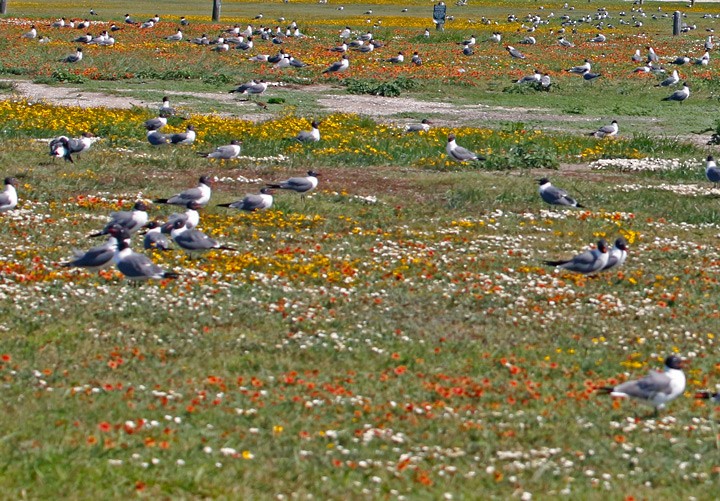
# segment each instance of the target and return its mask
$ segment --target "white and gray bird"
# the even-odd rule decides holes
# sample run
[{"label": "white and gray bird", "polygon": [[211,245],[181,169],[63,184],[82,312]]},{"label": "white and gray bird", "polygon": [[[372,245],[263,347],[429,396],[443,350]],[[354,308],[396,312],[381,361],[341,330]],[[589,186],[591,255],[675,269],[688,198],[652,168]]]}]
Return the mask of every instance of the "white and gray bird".
[{"label": "white and gray bird", "polygon": [[83,57],[83,50],[81,47],[77,47],[75,53],[67,56],[59,61],[69,63],[76,63],[81,61]]},{"label": "white and gray bird", "polygon": [[169,142],[172,144],[191,144],[195,141],[196,137],[196,133],[193,125],[188,125],[185,132],[172,134],[169,137]]},{"label": "white and gray bird", "polygon": [[151,250],[153,249],[165,251],[170,249],[170,244],[168,239],[165,234],[162,233],[162,229],[163,223],[159,221],[156,220],[150,221],[144,226],[147,228],[143,240],[143,248],[147,250]]},{"label": "white and gray bird", "polygon": [[161,129],[167,125],[167,117],[157,117],[146,120],[144,123],[144,127],[149,131],[156,131]]},{"label": "white and gray bird", "polygon": [[215,150],[209,153],[200,153],[200,155],[206,158],[211,158],[223,160],[228,160],[233,159],[239,156],[241,152],[242,142],[238,140],[232,140],[230,144],[217,147]]},{"label": "white and gray bird", "polygon": [[404,132],[408,133],[411,132],[428,132],[432,123],[429,119],[425,118],[419,123],[405,125]]},{"label": "white and gray bird", "polygon": [[563,47],[567,47],[569,48],[576,47],[574,46],[576,45],[562,36],[558,38],[558,44]]},{"label": "white and gray bird", "polygon": [[675,85],[680,81],[678,72],[677,70],[673,70],[672,74],[668,77],[666,78],[658,84],[656,84],[656,87],[667,87]]},{"label": "white and gray bird", "polygon": [[148,214],[147,212],[149,208],[148,204],[143,201],[136,201],[131,211],[119,211],[110,213],[110,220],[102,231],[91,234],[90,237],[96,237],[109,234],[112,227],[118,227],[124,230],[129,234],[134,233],[147,224],[148,220]]},{"label": "white and gray bird", "polygon": [[200,215],[198,211],[202,206],[196,201],[189,201],[186,205],[186,211],[181,213],[173,213],[168,218],[168,223],[173,224],[177,221],[181,221],[189,228],[194,228],[198,226],[200,221]]},{"label": "white and gray bird", "polygon": [[117,247],[117,239],[111,235],[105,243],[94,247],[84,252],[80,251],[74,251],[74,259],[60,264],[63,267],[78,267],[85,268],[91,271],[97,271],[106,268],[112,264],[115,251]]},{"label": "white and gray bird", "polygon": [[627,242],[622,236],[616,239],[613,247],[608,251],[608,260],[602,271],[608,270],[621,267],[627,259],[627,253],[628,247]]},{"label": "white and gray bird", "polygon": [[593,73],[589,70],[585,70],[582,74],[583,79],[586,81],[592,81],[602,76],[600,73]]},{"label": "white and gray bird", "polygon": [[161,105],[158,113],[160,117],[167,117],[174,116],[176,113],[175,109],[171,106],[169,97],[165,95],[162,99]]},{"label": "white and gray bird", "polygon": [[662,101],[675,101],[682,102],[687,99],[690,95],[690,89],[688,84],[684,81],[682,89],[676,91],[669,96],[662,99]]},{"label": "white and gray bird", "polygon": [[714,183],[714,187],[718,189],[718,185],[720,182],[720,170],[717,166],[713,156],[709,155],[706,160],[706,169],[705,171],[706,177],[710,182]]},{"label": "white and gray bird", "polygon": [[403,52],[398,52],[398,54],[385,60],[387,62],[389,62],[395,64],[399,64],[404,62],[404,56]]},{"label": "white and gray bird", "polygon": [[640,49],[636,49],[636,50],[632,57],[631,58],[632,61],[638,63],[642,61],[643,59],[640,52]]},{"label": "white and gray bird", "polygon": [[252,211],[268,209],[272,207],[274,190],[268,187],[265,187],[261,189],[259,194],[248,194],[242,199],[235,202],[223,204],[219,204],[218,207],[224,207],[243,210],[252,212]]},{"label": "white and gray bird", "polygon": [[167,144],[170,142],[169,136],[165,135],[161,133],[157,130],[152,129],[148,131],[146,137],[148,141],[151,145],[156,146]]},{"label": "white and gray bird", "polygon": [[234,93],[252,95],[261,95],[267,90],[268,84],[263,80],[255,81],[257,80],[253,80],[239,86],[235,89],[228,92],[230,93]]},{"label": "white and gray bird", "polygon": [[709,52],[706,51],[702,56],[693,62],[697,65],[706,66],[708,65],[710,60],[710,56]]},{"label": "white and gray bird", "polygon": [[479,156],[475,153],[461,146],[457,145],[455,135],[451,133],[448,135],[446,148],[446,152],[449,157],[458,162],[463,162],[483,160],[485,159]]},{"label": "white and gray bird", "polygon": [[589,38],[589,42],[596,43],[602,43],[606,42],[607,39],[606,36],[600,33],[599,32],[596,36],[590,39]]},{"label": "white and gray bird", "polygon": [[344,55],[341,60],[334,63],[323,71],[322,74],[333,73],[338,73],[346,71],[349,67],[349,61],[348,56]]},{"label": "white and gray bird", "polygon": [[609,255],[607,242],[602,238],[597,244],[597,248],[583,252],[570,259],[564,260],[547,260],[543,262],[547,265],[552,266],[577,273],[586,275],[595,273],[601,271],[607,264]]},{"label": "white and gray bird", "polygon": [[675,57],[677,58],[670,62],[670,64],[680,65],[689,64],[691,60],[689,56],[685,55],[686,56],[681,56]]},{"label": "white and gray bird", "polygon": [[170,233],[172,239],[175,244],[192,255],[198,253],[214,249],[221,250],[236,250],[235,248],[221,244],[216,240],[211,238],[201,231],[194,228],[188,228],[180,219],[163,226],[162,231],[165,233]]},{"label": "white and gray bird", "polygon": [[686,377],[683,371],[683,362],[679,357],[669,356],[665,359],[664,372],[653,371],[641,379],[628,381],[613,387],[600,387],[598,391],[619,398],[631,398],[654,408],[656,413],[660,410],[665,408],[667,404],[683,394],[686,386]]},{"label": "white and gray bird", "polygon": [[506,49],[511,57],[519,59],[525,59],[525,55],[513,47],[508,45]]},{"label": "white and gray bird", "polygon": [[22,35],[22,38],[33,39],[37,38],[37,30],[35,25],[32,25],[30,30]]},{"label": "white and gray bird", "polygon": [[99,139],[89,132],[83,132],[79,138],[69,138],[65,136],[60,136],[51,140],[49,144],[50,152],[50,156],[58,158],[63,158],[67,161],[74,163],[72,156],[74,154],[79,155],[89,149],[95,141]]},{"label": "white and gray bird", "polygon": [[591,70],[591,64],[589,60],[585,58],[584,63],[584,64],[577,66],[572,67],[566,70],[568,72],[575,74],[579,74],[581,75]]},{"label": "white and gray bird", "polygon": [[320,140],[320,134],[319,127],[320,123],[314,120],[312,121],[310,131],[301,131],[295,136],[295,140],[296,140],[302,143],[317,142]]},{"label": "white and gray bird", "polygon": [[19,186],[18,180],[13,177],[6,177],[4,180],[4,190],[0,194],[0,212],[10,211],[16,207],[18,203],[18,197],[16,188]]},{"label": "white and gray bird", "polygon": [[305,177],[292,177],[284,181],[277,183],[269,183],[267,187],[275,189],[282,189],[294,191],[300,193],[304,198],[304,194],[314,190],[318,185],[318,178],[320,174],[310,169]]},{"label": "white and gray bird", "polygon": [[117,244],[113,259],[117,268],[127,279],[132,280],[166,279],[177,278],[179,274],[172,272],[167,272],[158,265],[152,262],[148,256],[133,252],[130,246],[130,236],[128,232],[117,226],[113,226],[108,232],[117,239]]},{"label": "white and gray bird", "polygon": [[588,135],[593,136],[599,138],[613,137],[613,136],[617,135],[619,129],[617,120],[612,120],[611,124],[602,126],[597,130],[588,134]]},{"label": "white and gray bird", "polygon": [[564,190],[553,186],[547,178],[542,178],[538,180],[539,186],[539,193],[542,199],[547,203],[553,205],[583,208],[585,207],[580,204]]},{"label": "white and gray bird", "polygon": [[180,41],[183,39],[183,35],[182,30],[178,29],[176,33],[172,35],[165,37],[165,40],[172,41]]},{"label": "white and gray bird", "polygon": [[539,83],[542,77],[542,75],[540,71],[536,69],[532,75],[527,75],[522,77],[513,83],[522,84]]},{"label": "white and gray bird", "polygon": [[208,176],[201,176],[199,179],[198,186],[181,192],[167,199],[158,199],[154,200],[154,203],[159,203],[166,204],[187,206],[188,202],[193,201],[197,202],[200,206],[206,206],[210,199],[212,192],[211,186],[212,182]]}]

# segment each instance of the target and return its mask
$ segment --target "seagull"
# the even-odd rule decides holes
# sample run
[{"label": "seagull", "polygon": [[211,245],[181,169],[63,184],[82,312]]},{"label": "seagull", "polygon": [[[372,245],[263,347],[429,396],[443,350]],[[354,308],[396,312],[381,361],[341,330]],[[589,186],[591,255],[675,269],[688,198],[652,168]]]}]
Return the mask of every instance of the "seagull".
[{"label": "seagull", "polygon": [[349,58],[344,54],[341,60],[334,63],[323,71],[322,74],[331,73],[337,73],[346,71],[349,67]]},{"label": "seagull", "polygon": [[149,207],[144,201],[136,201],[131,211],[120,211],[110,213],[110,220],[102,231],[91,234],[90,237],[96,237],[109,234],[109,230],[116,225],[130,234],[135,232],[148,223],[148,216],[147,211]]},{"label": "seagull", "polygon": [[679,56],[674,60],[670,62],[670,64],[681,65],[688,64],[690,61],[690,57],[686,55],[684,56]]},{"label": "seagull", "polygon": [[311,122],[311,131],[302,131],[297,134],[294,139],[302,143],[313,142],[318,142],[320,139],[319,123],[316,121]]},{"label": "seagull", "polygon": [[642,57],[640,51],[640,49],[636,49],[635,53],[634,54],[631,59],[634,62],[640,62],[642,61]]},{"label": "seagull", "polygon": [[64,26],[66,25],[65,18],[62,18],[56,21],[51,24],[51,27],[58,28],[66,27]]},{"label": "seagull", "polygon": [[709,52],[706,51],[701,58],[695,60],[695,64],[698,65],[707,66],[709,63],[710,57]]},{"label": "seagull", "polygon": [[404,61],[404,57],[403,52],[397,52],[399,53],[395,56],[387,59],[384,61],[389,62],[395,64],[403,63]]},{"label": "seagull", "polygon": [[84,132],[79,139],[71,139],[65,136],[61,136],[50,141],[49,145],[50,151],[50,156],[64,159],[73,163],[72,154],[76,154],[78,155],[88,150],[95,141],[99,139],[89,132]]},{"label": "seagull", "polygon": [[463,55],[468,56],[470,56],[474,54],[474,52],[471,45],[465,45],[462,51]]},{"label": "seagull", "polygon": [[541,78],[540,80],[540,84],[543,90],[549,90],[549,89],[552,84],[551,78],[549,74],[545,73]]},{"label": "seagull", "polygon": [[110,236],[107,241],[103,244],[93,247],[85,252],[75,251],[75,257],[70,261],[59,264],[63,267],[79,267],[86,268],[91,271],[97,271],[109,266],[112,262],[117,244],[116,237]]},{"label": "seagull", "polygon": [[412,56],[411,59],[411,63],[417,66],[423,65],[422,64],[422,60],[418,52],[416,51],[415,51]]},{"label": "seagull", "polygon": [[277,183],[271,183],[266,186],[270,188],[291,190],[302,194],[303,199],[305,193],[312,191],[317,187],[320,174],[312,170],[307,172],[307,177],[292,177],[284,181]]},{"label": "seagull", "polygon": [[602,270],[607,265],[609,257],[607,242],[603,239],[598,241],[596,249],[586,251],[568,260],[548,260],[543,262],[547,265],[557,267],[570,271],[582,274],[591,274]]},{"label": "seagull", "polygon": [[617,120],[613,120],[610,125],[605,125],[599,128],[597,131],[589,133],[588,135],[593,136],[599,138],[611,137],[615,136],[618,132],[618,125]]},{"label": "seagull", "polygon": [[157,117],[155,118],[149,119],[144,122],[144,127],[149,131],[155,131],[159,130],[167,125],[167,117]]},{"label": "seagull", "polygon": [[596,36],[590,39],[589,38],[589,42],[597,43],[601,43],[606,42],[606,36],[600,33],[599,32]]},{"label": "seagull", "polygon": [[181,41],[183,37],[183,33],[179,28],[176,33],[172,35],[165,37],[165,40],[172,41]]},{"label": "seagull", "polygon": [[162,279],[177,278],[179,274],[172,272],[166,272],[161,267],[154,263],[146,256],[132,251],[129,244],[130,236],[128,232],[122,228],[114,225],[108,232],[117,239],[117,244],[113,259],[117,268],[127,279],[134,280]]},{"label": "seagull", "polygon": [[190,23],[186,18],[185,16],[181,16],[180,21],[179,21],[181,26],[188,26]]},{"label": "seagull", "polygon": [[706,51],[712,50],[714,48],[713,35],[708,35],[704,44],[704,47]]},{"label": "seagull", "polygon": [[568,69],[565,71],[572,73],[581,75],[591,70],[591,64],[589,60],[585,59],[583,65],[575,66]]},{"label": "seagull", "polygon": [[558,38],[558,44],[563,47],[575,47],[575,44],[568,40],[567,40],[562,36]]},{"label": "seagull", "polygon": [[247,41],[237,43],[235,48],[239,50],[247,51],[253,48],[254,44],[252,36],[248,36]]},{"label": "seagull", "polygon": [[18,198],[16,189],[19,184],[17,179],[13,177],[6,177],[4,181],[5,188],[0,194],[0,212],[10,211],[16,207],[18,203]]},{"label": "seagull", "polygon": [[214,151],[206,154],[199,154],[206,158],[212,158],[224,160],[228,160],[233,159],[239,156],[241,152],[241,148],[242,142],[238,140],[232,140],[230,144],[217,147]]},{"label": "seagull", "polygon": [[344,40],[341,45],[329,49],[329,51],[334,52],[345,53],[348,49],[348,47]]},{"label": "seagull", "polygon": [[407,132],[428,132],[430,129],[430,125],[433,123],[425,117],[419,124],[410,124],[405,126],[404,131]]},{"label": "seagull", "polygon": [[655,413],[662,409],[670,402],[684,393],[686,382],[686,377],[682,370],[683,361],[675,356],[668,356],[665,360],[664,372],[651,372],[642,379],[628,381],[614,387],[604,387],[597,389],[613,397],[628,398],[633,398],[644,404],[649,405],[655,408]]},{"label": "seagull", "polygon": [[584,208],[584,206],[578,203],[574,198],[570,197],[566,191],[552,185],[550,181],[546,178],[543,178],[538,181],[539,185],[539,193],[542,198],[547,204],[573,207]]},{"label": "seagull", "polygon": [[591,81],[602,76],[601,74],[597,73],[593,73],[588,70],[585,70],[582,74],[583,79],[586,81]]},{"label": "seagull", "polygon": [[238,209],[248,211],[253,211],[265,209],[269,209],[273,203],[273,192],[275,191],[268,187],[265,187],[261,189],[259,194],[248,194],[241,200],[235,202],[224,204],[219,204],[218,207],[224,207]]},{"label": "seagull", "polygon": [[715,188],[717,188],[720,181],[720,170],[717,166],[713,156],[709,155],[706,161],[706,171],[705,171],[707,179],[715,185]]},{"label": "seagull", "polygon": [[351,35],[351,31],[350,27],[346,26],[341,32],[339,36],[341,37],[339,38],[345,39],[349,38]]},{"label": "seagull", "polygon": [[196,133],[193,125],[187,125],[185,133],[177,133],[170,135],[169,139],[170,143],[175,144],[191,144],[195,141],[196,137]]},{"label": "seagull", "polygon": [[540,71],[536,69],[532,75],[527,75],[513,82],[519,84],[535,83],[539,83],[541,79],[542,75]]},{"label": "seagull", "polygon": [[257,80],[252,80],[246,83],[239,86],[235,89],[228,92],[231,93],[235,93],[251,95],[260,95],[264,93],[268,86],[264,80],[256,81]]},{"label": "seagull", "polygon": [[519,59],[525,59],[525,55],[513,47],[508,45],[506,48],[511,57]]},{"label": "seagull", "polygon": [[198,226],[200,221],[200,215],[198,211],[201,207],[196,201],[192,200],[186,203],[187,210],[182,213],[174,213],[169,216],[168,223],[172,224],[176,221],[181,220],[189,228],[194,228]]},{"label": "seagull", "polygon": [[186,206],[189,201],[196,201],[201,206],[206,206],[210,199],[211,195],[211,182],[209,176],[201,176],[197,187],[186,190],[173,196],[168,199],[156,199],[153,203],[157,203]]},{"label": "seagull", "polygon": [[147,250],[155,249],[160,250],[169,250],[169,242],[166,236],[161,231],[163,223],[159,221],[150,221],[144,226],[148,229],[143,240],[143,247]]},{"label": "seagull", "polygon": [[472,36],[468,39],[461,42],[458,42],[459,45],[467,45],[472,46],[476,44],[476,38],[474,35],[470,35]]},{"label": "seagull", "polygon": [[127,24],[136,24],[136,22],[134,22],[129,14],[126,14],[124,18],[124,22]]},{"label": "seagull", "polygon": [[170,105],[170,101],[168,96],[164,96],[159,110],[159,117],[167,117],[175,115],[175,109]]},{"label": "seagull", "polygon": [[613,247],[608,253],[608,261],[601,271],[605,271],[617,267],[621,267],[624,263],[627,257],[627,248],[628,250],[627,242],[623,237],[617,238]]},{"label": "seagull", "polygon": [[229,246],[222,245],[217,241],[211,238],[201,231],[194,228],[189,228],[181,220],[177,220],[172,223],[164,225],[162,231],[170,234],[174,242],[181,248],[185,250],[189,253],[205,251],[213,249],[224,250],[237,250]]},{"label": "seagull", "polygon": [[656,63],[660,61],[657,55],[652,47],[648,47],[648,50],[647,61]]},{"label": "seagull", "polygon": [[496,32],[492,34],[488,39],[489,42],[500,43],[502,39],[502,35],[500,32]]},{"label": "seagull", "polygon": [[83,56],[83,50],[81,47],[77,47],[75,53],[68,56],[60,60],[61,62],[70,63],[76,63],[82,60]]},{"label": "seagull", "polygon": [[480,157],[473,152],[463,147],[457,145],[455,135],[451,133],[448,136],[448,141],[446,147],[446,152],[449,157],[458,162],[485,160],[484,157]]},{"label": "seagull", "polygon": [[658,84],[654,85],[657,87],[665,87],[672,86],[678,83],[680,79],[679,80],[679,75],[677,70],[673,70],[672,74]]},{"label": "seagull", "polygon": [[91,33],[87,33],[86,35],[83,35],[76,38],[72,40],[73,42],[80,43],[89,43],[93,41],[93,37]]},{"label": "seagull", "polygon": [[674,92],[674,93],[669,96],[662,99],[662,101],[677,101],[681,102],[687,99],[690,94],[690,90],[688,85],[685,81],[683,84],[683,88]]},{"label": "seagull", "polygon": [[147,135],[147,140],[151,145],[156,146],[167,144],[171,141],[168,136],[160,133],[156,130],[148,130]]},{"label": "seagull", "polygon": [[519,43],[521,44],[528,45],[535,45],[536,43],[536,38],[532,36],[528,36],[522,39]]},{"label": "seagull", "polygon": [[35,25],[32,25],[30,30],[22,35],[22,38],[33,39],[37,38],[37,30]]}]

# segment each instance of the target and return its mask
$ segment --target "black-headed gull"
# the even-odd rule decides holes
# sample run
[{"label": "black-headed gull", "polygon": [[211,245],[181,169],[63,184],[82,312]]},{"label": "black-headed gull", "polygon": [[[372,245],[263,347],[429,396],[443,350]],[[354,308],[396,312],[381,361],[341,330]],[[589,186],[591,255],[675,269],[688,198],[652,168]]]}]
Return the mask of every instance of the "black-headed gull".
[{"label": "black-headed gull", "polygon": [[565,190],[553,186],[547,178],[542,178],[538,180],[539,186],[539,193],[542,199],[549,204],[555,205],[584,208],[584,206],[578,203],[574,198],[570,197]]},{"label": "black-headed gull", "polygon": [[311,124],[311,131],[302,131],[295,136],[295,140],[303,143],[310,142],[318,142],[320,139],[320,134],[319,127],[320,123],[314,120]]},{"label": "black-headed gull", "polygon": [[179,274],[172,272],[167,272],[158,265],[152,262],[148,256],[133,252],[130,248],[130,234],[119,226],[112,226],[109,230],[110,235],[117,239],[117,244],[113,259],[118,270],[129,280],[138,280],[161,279],[177,278]]},{"label": "black-headed gull", "polygon": [[18,203],[18,197],[16,189],[19,184],[17,179],[13,177],[6,177],[4,181],[4,190],[0,194],[0,212],[5,212],[14,209]]},{"label": "black-headed gull", "polygon": [[200,176],[197,187],[191,188],[177,194],[172,197],[165,199],[158,199],[153,202],[158,203],[187,206],[188,202],[193,201],[197,202],[199,205],[204,206],[209,202],[212,191],[211,186],[211,179],[207,176]]},{"label": "black-headed gull", "polygon": [[456,136],[453,134],[449,134],[447,139],[446,152],[449,157],[458,162],[463,162],[483,160],[485,159],[479,156],[475,153],[456,144]]},{"label": "black-headed gull", "polygon": [[271,183],[266,186],[270,188],[291,190],[302,194],[303,198],[305,193],[312,191],[317,187],[320,174],[310,169],[305,177],[292,177],[284,181],[277,183]]},{"label": "black-headed gull", "polygon": [[683,88],[674,92],[674,93],[669,96],[662,99],[662,101],[677,101],[682,102],[688,98],[690,94],[690,89],[688,84],[685,81],[683,84]]},{"label": "black-headed gull", "polygon": [[608,251],[608,260],[602,271],[610,270],[611,269],[621,267],[627,259],[627,253],[628,249],[627,242],[623,237],[618,237],[615,242],[613,248]]},{"label": "black-headed gull", "polygon": [[547,265],[557,267],[570,271],[582,274],[591,274],[601,271],[607,264],[609,256],[607,243],[603,238],[597,242],[597,248],[589,250],[577,255],[570,259],[564,260],[549,260],[543,261]]},{"label": "black-headed gull", "polygon": [[259,194],[249,194],[239,201],[223,204],[219,204],[218,207],[224,207],[238,209],[252,212],[253,211],[267,209],[271,208],[273,203],[273,190],[267,186],[261,189]]},{"label": "black-headed gull", "polygon": [[233,159],[239,156],[241,152],[242,142],[238,140],[232,140],[230,144],[217,147],[214,151],[204,154],[201,153],[200,155],[207,158],[211,158],[223,160],[228,160]]},{"label": "black-headed gull", "polygon": [[617,135],[619,129],[618,125],[617,120],[612,120],[611,124],[602,126],[597,130],[588,134],[588,135],[593,136],[599,138],[613,137],[613,136]]},{"label": "black-headed gull", "polygon": [[96,237],[108,234],[110,229],[115,226],[120,228],[131,234],[137,231],[142,227],[146,225],[148,221],[148,204],[143,201],[136,201],[131,211],[120,211],[110,213],[110,220],[106,225],[103,230],[89,235],[92,237]]}]

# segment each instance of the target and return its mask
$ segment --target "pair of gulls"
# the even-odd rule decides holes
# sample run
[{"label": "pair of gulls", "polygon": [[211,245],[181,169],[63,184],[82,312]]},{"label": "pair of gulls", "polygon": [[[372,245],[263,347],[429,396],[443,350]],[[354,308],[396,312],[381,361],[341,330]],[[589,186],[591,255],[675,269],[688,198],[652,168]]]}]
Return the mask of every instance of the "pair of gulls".
[{"label": "pair of gulls", "polygon": [[49,144],[50,155],[54,158],[62,158],[66,161],[74,163],[72,156],[74,154],[78,156],[89,149],[95,141],[99,139],[89,132],[85,132],[78,138],[69,138],[66,136],[60,136],[51,140]]}]

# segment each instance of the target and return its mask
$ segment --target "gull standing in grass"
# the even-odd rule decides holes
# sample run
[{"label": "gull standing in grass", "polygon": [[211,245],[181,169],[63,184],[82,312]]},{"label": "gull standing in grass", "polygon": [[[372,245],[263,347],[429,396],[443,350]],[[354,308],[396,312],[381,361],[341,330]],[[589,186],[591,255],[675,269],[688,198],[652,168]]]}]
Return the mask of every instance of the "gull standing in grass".
[{"label": "gull standing in grass", "polygon": [[130,234],[134,233],[147,224],[148,220],[148,205],[143,201],[136,201],[131,211],[119,211],[110,213],[110,220],[102,231],[91,234],[90,237],[96,237],[109,234],[111,228],[118,227]]},{"label": "gull standing in grass", "polygon": [[32,25],[30,30],[22,35],[22,38],[31,39],[35,39],[37,36],[37,30],[35,25]]},{"label": "gull standing in grass", "polygon": [[519,59],[525,59],[525,55],[513,47],[508,45],[506,49],[511,57]]},{"label": "gull standing in grass", "polygon": [[676,91],[669,96],[662,99],[662,101],[675,101],[682,102],[688,98],[690,94],[690,89],[688,84],[684,81],[682,89]]},{"label": "gull standing in grass", "polygon": [[229,93],[234,93],[252,95],[260,95],[264,93],[268,87],[267,83],[263,80],[258,81],[254,80],[238,86],[236,89],[229,91]]},{"label": "gull standing in grass", "polygon": [[98,271],[108,266],[112,263],[117,245],[117,239],[111,235],[105,243],[94,247],[84,252],[78,251],[74,251],[75,257],[70,261],[62,263],[59,266],[66,267],[78,267],[85,268],[91,271]]},{"label": "gull standing in grass", "polygon": [[591,81],[596,79],[602,76],[602,75],[598,73],[593,73],[589,71],[591,70],[585,70],[582,74],[583,79],[586,81]]},{"label": "gull standing in grass", "polygon": [[151,145],[156,146],[168,144],[170,140],[168,136],[160,133],[158,130],[148,130],[146,138]]},{"label": "gull standing in grass", "polygon": [[577,255],[570,259],[566,260],[549,260],[543,261],[547,265],[557,267],[570,271],[586,275],[601,271],[608,264],[609,255],[607,242],[603,239],[598,241],[596,249],[589,250]]},{"label": "gull standing in grass", "polygon": [[302,131],[297,134],[294,139],[302,143],[317,142],[320,140],[319,122],[313,121],[311,124],[311,131]]},{"label": "gull standing in grass", "polygon": [[95,141],[99,139],[89,132],[83,132],[79,138],[75,139],[70,139],[65,136],[61,136],[50,141],[49,145],[50,149],[50,155],[58,158],[62,158],[73,163],[72,154],[77,154],[78,156],[89,149]]},{"label": "gull standing in grass", "polygon": [[200,206],[206,206],[210,199],[212,191],[210,178],[207,176],[200,176],[197,187],[191,188],[177,194],[167,199],[156,199],[153,203],[159,203],[166,204],[187,206],[188,202],[193,201],[197,202]]},{"label": "gull standing in grass", "polygon": [[610,269],[622,266],[626,260],[628,247],[627,242],[623,237],[617,238],[613,247],[608,253],[608,260],[602,271],[610,270]]},{"label": "gull standing in grass", "polygon": [[484,158],[479,156],[475,153],[456,144],[456,136],[453,134],[449,134],[447,139],[446,152],[449,157],[458,162],[485,160]]},{"label": "gull standing in grass", "polygon": [[271,183],[266,186],[270,188],[289,190],[300,193],[303,200],[305,193],[312,191],[318,186],[318,178],[320,174],[310,169],[305,177],[292,177],[284,181],[277,183]]},{"label": "gull standing in grass", "polygon": [[235,202],[223,204],[219,204],[218,207],[223,207],[243,210],[252,212],[253,211],[267,209],[271,208],[273,203],[273,196],[274,190],[268,187],[265,187],[261,189],[259,194],[248,194],[241,200]]},{"label": "gull standing in grass", "polygon": [[172,35],[165,37],[165,40],[172,41],[181,41],[183,38],[183,34],[182,32],[179,28],[176,33]]},{"label": "gull standing in grass", "polygon": [[164,95],[159,111],[159,117],[165,117],[174,116],[176,112],[174,108],[171,106],[169,97]]},{"label": "gull standing in grass", "polygon": [[613,120],[610,125],[605,125],[601,127],[597,130],[588,134],[588,135],[593,136],[599,138],[613,137],[617,134],[619,129],[618,125],[617,120]]},{"label": "gull standing in grass", "polygon": [[517,80],[513,80],[514,83],[520,84],[539,83],[542,77],[542,75],[540,71],[536,69],[532,75],[528,75],[524,76]]},{"label": "gull standing in grass", "polygon": [[117,239],[117,244],[113,259],[118,270],[129,280],[137,280],[160,279],[177,278],[179,274],[172,272],[167,272],[153,262],[145,255],[133,252],[130,248],[130,234],[125,230],[118,226],[114,226],[109,229],[109,233]]},{"label": "gull standing in grass", "polygon": [[144,127],[149,131],[156,131],[161,129],[167,125],[167,117],[159,117],[161,116],[155,118],[149,119],[144,122]]},{"label": "gull standing in grass", "polygon": [[598,391],[619,398],[632,398],[655,409],[655,415],[670,402],[683,394],[686,386],[686,377],[683,371],[683,362],[679,357],[669,356],[665,359],[664,372],[653,371],[643,378],[629,381],[613,387],[600,387]]},{"label": "gull standing in grass", "polygon": [[199,154],[204,157],[208,158],[212,158],[224,160],[228,160],[236,158],[240,155],[241,151],[242,142],[238,140],[232,140],[230,144],[217,147],[214,151],[206,154],[200,153]]},{"label": "gull standing in grass", "polygon": [[322,74],[333,73],[338,73],[346,71],[349,67],[349,58],[344,54],[341,60],[334,63],[323,71]]},{"label": "gull standing in grass", "polygon": [[705,171],[706,177],[710,182],[714,183],[714,187],[718,189],[718,183],[720,183],[720,170],[717,166],[713,156],[709,155],[706,160],[706,169]]},{"label": "gull standing in grass", "polygon": [[548,204],[572,207],[584,208],[584,206],[578,203],[574,198],[570,197],[566,191],[552,185],[550,181],[546,178],[543,178],[538,181],[539,185],[539,193],[542,199]]},{"label": "gull standing in grass", "polygon": [[17,179],[13,177],[6,177],[4,181],[4,190],[0,194],[0,212],[5,212],[14,209],[18,203],[18,197],[16,189],[19,184]]}]

